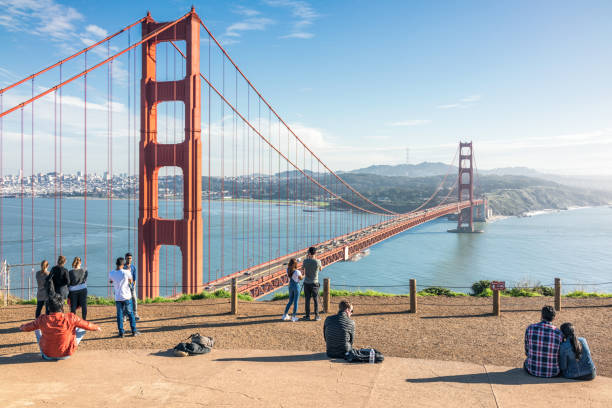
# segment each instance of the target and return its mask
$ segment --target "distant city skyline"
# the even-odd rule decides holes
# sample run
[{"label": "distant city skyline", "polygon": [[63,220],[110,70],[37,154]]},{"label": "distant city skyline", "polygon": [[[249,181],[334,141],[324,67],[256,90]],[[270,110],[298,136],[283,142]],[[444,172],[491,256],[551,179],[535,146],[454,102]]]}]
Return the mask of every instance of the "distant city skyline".
[{"label": "distant city skyline", "polygon": [[[481,1],[450,2],[340,1],[323,3],[292,0],[269,0],[220,2],[184,1],[137,3],[129,2],[83,3],[72,0],[42,0],[35,2],[0,0],[0,34],[4,41],[0,54],[0,87],[4,87],[100,39],[143,16],[147,7],[159,22],[178,18],[193,6],[249,78],[301,138],[334,170],[350,170],[377,164],[405,164],[409,148],[410,163],[450,161],[459,141],[473,140],[477,166],[483,169],[520,166],[555,174],[612,175],[612,97],[611,57],[607,40],[612,37],[612,3],[605,1],[552,3],[521,1],[509,3]],[[123,91],[129,79],[125,58],[112,67],[117,94],[113,94],[113,173],[127,173],[127,124],[132,138],[139,133],[138,116]],[[88,107],[88,172],[104,173],[106,165],[106,69],[90,75]],[[82,151],[83,85],[78,83],[66,88],[63,96],[64,134],[62,172],[75,174],[83,164]],[[35,172],[54,170],[53,94],[35,105],[40,118],[35,121]],[[17,111],[3,121],[3,174],[18,174],[20,155],[20,118]],[[24,108],[24,175],[31,174],[30,149],[30,110]],[[2,95],[3,110],[27,98],[32,91],[30,83],[15,93]],[[180,136],[181,124],[174,126],[172,108],[160,114],[168,138]],[[44,77],[33,85],[34,90],[57,83],[58,77]],[[218,138],[221,121],[213,118],[211,136]],[[127,47],[127,38],[120,39],[109,52]],[[77,73],[81,65],[68,67],[64,75]],[[90,62],[105,56],[102,52],[90,55]],[[141,34],[133,30],[131,42]]]}]

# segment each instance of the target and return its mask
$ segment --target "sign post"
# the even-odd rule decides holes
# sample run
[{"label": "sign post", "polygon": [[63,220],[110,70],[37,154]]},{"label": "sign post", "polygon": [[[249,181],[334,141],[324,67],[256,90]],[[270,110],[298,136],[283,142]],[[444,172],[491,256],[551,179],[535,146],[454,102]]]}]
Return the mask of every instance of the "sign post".
[{"label": "sign post", "polygon": [[505,281],[492,281],[490,287],[493,292],[493,316],[501,316],[501,304],[500,291],[505,290]]}]

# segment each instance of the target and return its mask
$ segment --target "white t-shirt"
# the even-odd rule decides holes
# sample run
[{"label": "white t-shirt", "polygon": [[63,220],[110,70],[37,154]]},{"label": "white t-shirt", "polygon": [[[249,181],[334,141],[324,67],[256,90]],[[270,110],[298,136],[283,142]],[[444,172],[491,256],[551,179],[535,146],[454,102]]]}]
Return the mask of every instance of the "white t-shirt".
[{"label": "white t-shirt", "polygon": [[302,276],[302,275],[300,271],[301,270],[295,269],[293,273],[291,278],[292,278],[297,284]]},{"label": "white t-shirt", "polygon": [[132,278],[131,271],[122,269],[120,270],[113,270],[109,272],[109,280],[113,282],[115,299],[117,301],[123,301],[131,299],[131,291],[129,287],[129,282]]}]

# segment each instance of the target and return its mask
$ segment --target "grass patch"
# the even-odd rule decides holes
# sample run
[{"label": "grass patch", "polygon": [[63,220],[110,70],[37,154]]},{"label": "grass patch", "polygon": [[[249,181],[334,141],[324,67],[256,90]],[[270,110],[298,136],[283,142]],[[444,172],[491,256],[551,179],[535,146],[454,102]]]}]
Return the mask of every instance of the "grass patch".
[{"label": "grass patch", "polygon": [[36,305],[37,303],[37,299],[35,298],[28,300],[18,300],[17,303],[19,305]]},{"label": "grass patch", "polygon": [[590,292],[586,292],[579,290],[577,290],[564,295],[564,297],[575,298],[612,298],[612,293],[604,293]]},{"label": "grass patch", "polygon": [[453,291],[449,289],[441,287],[429,287],[417,292],[417,296],[439,296],[454,297],[469,296],[465,293]]}]

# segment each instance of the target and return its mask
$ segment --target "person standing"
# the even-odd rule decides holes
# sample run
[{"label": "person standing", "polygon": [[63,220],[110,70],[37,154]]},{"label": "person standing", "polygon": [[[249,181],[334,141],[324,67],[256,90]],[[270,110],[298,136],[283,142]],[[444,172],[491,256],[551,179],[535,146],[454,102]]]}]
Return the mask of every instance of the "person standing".
[{"label": "person standing", "polygon": [[109,272],[109,282],[113,284],[117,315],[118,337],[123,338],[124,336],[123,318],[124,310],[127,310],[129,320],[132,331],[132,335],[136,336],[140,334],[137,330],[131,300],[132,296],[129,285],[132,281],[131,271],[124,269],[125,260],[122,256],[116,260],[116,269]]},{"label": "person standing", "polygon": [[524,368],[530,375],[548,378],[557,376],[560,372],[559,363],[559,351],[562,338],[562,334],[560,330],[551,323],[555,317],[555,310],[550,306],[543,306],[541,313],[541,322],[532,324],[526,329],[524,341],[526,359],[524,363]]},{"label": "person standing", "polygon": [[48,298],[48,292],[45,287],[45,283],[50,273],[47,269],[49,264],[45,259],[41,263],[41,270],[36,272],[37,288],[37,305],[35,314],[35,318],[39,317],[41,313],[43,305],[45,305],[45,312],[47,315],[48,310],[45,303]]},{"label": "person standing", "polygon": [[56,293],[61,295],[64,300],[66,300],[68,296],[69,291],[68,287],[69,283],[69,279],[68,270],[64,266],[66,262],[66,258],[62,255],[60,255],[57,261],[57,265],[52,268],[49,275],[46,286],[48,290],[49,295]]},{"label": "person standing", "polygon": [[73,259],[72,268],[69,272],[69,296],[71,313],[76,313],[77,308],[81,306],[82,314],[82,319],[86,321],[87,315],[87,286],[86,282],[88,274],[86,270],[84,271],[81,267],[81,258],[77,256]]},{"label": "person standing", "polygon": [[305,303],[305,315],[301,320],[310,320],[310,298],[313,298],[314,306],[315,320],[317,321],[321,320],[319,313],[318,294],[320,285],[318,279],[318,275],[322,268],[321,262],[315,256],[317,251],[315,247],[310,247],[306,258],[303,262],[303,266],[305,273],[304,283]]},{"label": "person standing", "polygon": [[560,347],[559,365],[561,372],[564,377],[579,380],[593,380],[596,376],[596,371],[586,339],[575,336],[574,328],[571,323],[563,323],[560,327],[564,340]]},{"label": "person standing", "polygon": [[[298,320],[296,315],[298,307],[298,302],[300,295],[300,288],[299,281],[303,279],[303,277],[299,269],[297,269],[297,262],[295,258],[291,258],[289,262],[287,270],[287,274],[289,278],[289,299],[287,304],[283,315],[282,320],[289,320],[291,319],[294,323]],[[288,312],[290,308],[291,304],[293,304],[293,313],[291,318],[289,317]]]},{"label": "person standing", "polygon": [[36,338],[40,349],[42,358],[46,360],[60,360],[69,358],[76,350],[85,333],[86,330],[95,331],[93,330],[101,331],[101,328],[93,323],[81,319],[71,313],[63,313],[64,299],[58,294],[54,294],[49,296],[46,302],[47,314],[39,316],[36,320],[20,326],[20,331],[35,331]]},{"label": "person standing", "polygon": [[133,260],[132,254],[128,252],[125,255],[125,262],[124,269],[129,270],[132,276],[132,283],[130,284],[130,288],[132,299],[133,310],[135,317],[136,321],[140,320],[137,309],[138,309],[137,304],[137,299],[136,278],[137,280],[136,267],[132,263],[132,258]]}]

